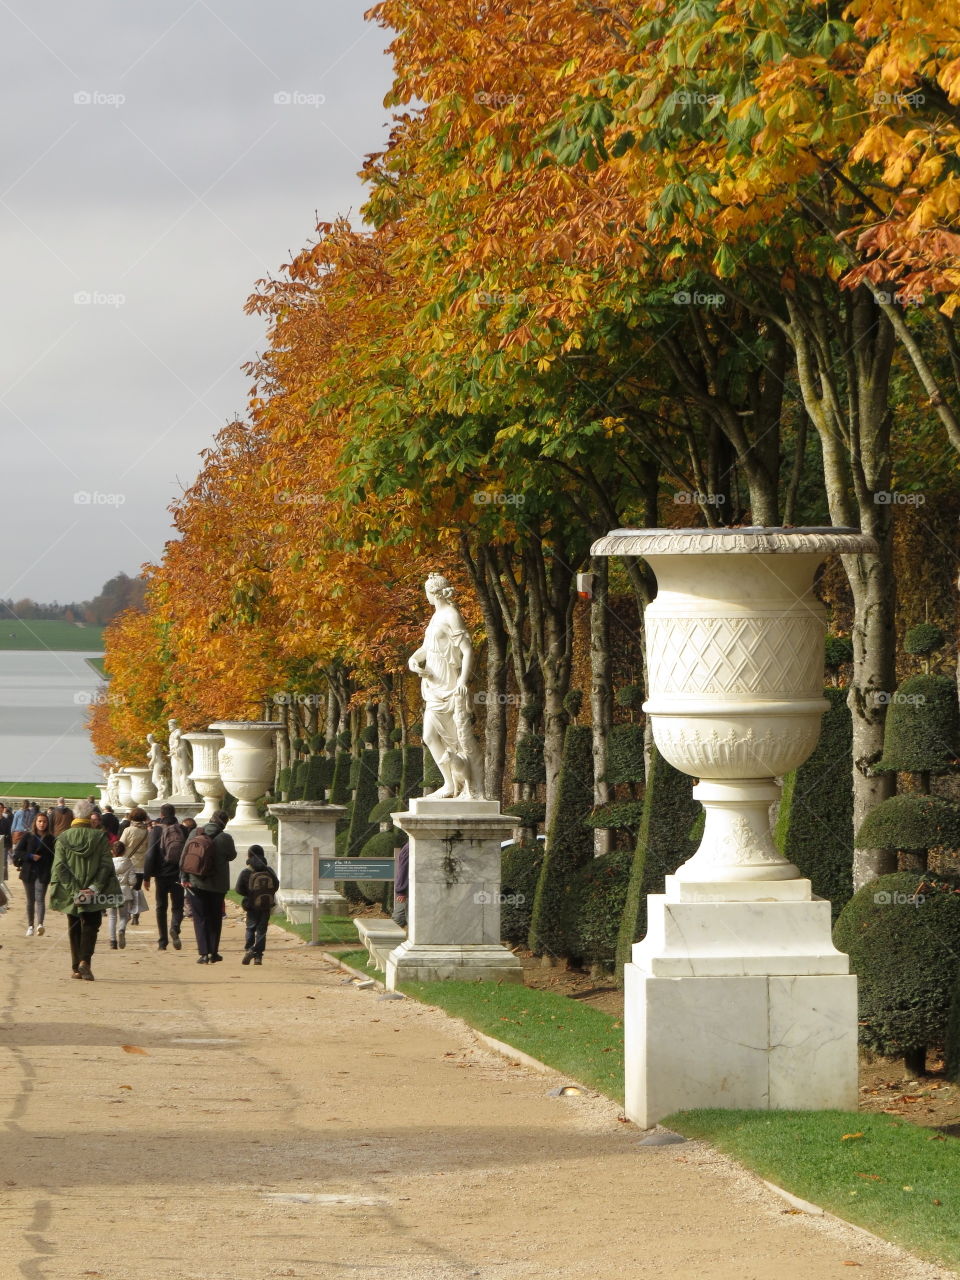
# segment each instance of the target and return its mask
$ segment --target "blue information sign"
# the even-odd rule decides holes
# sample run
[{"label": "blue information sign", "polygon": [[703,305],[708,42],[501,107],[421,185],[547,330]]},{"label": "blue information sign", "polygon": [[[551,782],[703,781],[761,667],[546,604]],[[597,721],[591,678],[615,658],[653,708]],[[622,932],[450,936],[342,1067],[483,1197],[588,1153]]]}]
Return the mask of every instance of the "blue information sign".
[{"label": "blue information sign", "polygon": [[395,861],[391,858],[349,858],[319,859],[319,879],[348,880],[393,881],[395,877]]}]

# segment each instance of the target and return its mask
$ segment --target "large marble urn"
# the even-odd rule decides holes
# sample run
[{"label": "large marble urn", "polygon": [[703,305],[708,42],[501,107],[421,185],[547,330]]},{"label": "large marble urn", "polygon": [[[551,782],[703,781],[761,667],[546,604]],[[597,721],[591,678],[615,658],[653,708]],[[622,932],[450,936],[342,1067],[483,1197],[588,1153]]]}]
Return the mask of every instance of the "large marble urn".
[{"label": "large marble urn", "polygon": [[189,777],[204,802],[203,808],[197,816],[198,825],[204,825],[221,806],[225,792],[224,784],[219,772],[218,754],[226,741],[222,732],[194,732],[183,734],[184,739],[191,745],[193,766]]},{"label": "large marble urn", "polygon": [[276,732],[283,727],[282,722],[231,722],[225,721],[209,725],[209,731],[223,733],[224,744],[218,753],[218,767],[220,776],[226,788],[238,801],[234,823],[238,825],[256,824],[260,821],[255,802],[264,795],[273,781],[276,763]]},{"label": "large marble urn", "polygon": [[141,807],[145,805],[155,797],[156,791],[152,781],[150,768],[132,767],[126,770],[131,780],[130,801],[133,806]]},{"label": "large marble urn", "polygon": [[133,778],[129,769],[123,768],[116,773],[116,802],[119,809],[126,810],[132,806],[132,796]]},{"label": "large marble urn", "polygon": [[[728,530],[617,530],[597,542],[591,553],[643,557],[657,577],[658,595],[645,612],[648,676],[647,712],[657,748],[675,768],[700,780],[693,792],[707,813],[703,838],[695,854],[647,900],[647,935],[633,945],[632,962],[625,966],[625,1087],[627,1116],[645,1128],[674,1111],[695,1108],[772,1109],[851,1109],[857,1106],[857,996],[848,961],[832,944],[830,903],[813,896],[809,879],[777,851],[771,835],[769,809],[778,792],[774,779],[804,763],[818,742],[823,712],[825,614],[813,591],[815,570],[830,553],[854,555],[876,551],[874,540],[849,529],[744,528]],[[852,760],[836,763],[852,773]]]}]

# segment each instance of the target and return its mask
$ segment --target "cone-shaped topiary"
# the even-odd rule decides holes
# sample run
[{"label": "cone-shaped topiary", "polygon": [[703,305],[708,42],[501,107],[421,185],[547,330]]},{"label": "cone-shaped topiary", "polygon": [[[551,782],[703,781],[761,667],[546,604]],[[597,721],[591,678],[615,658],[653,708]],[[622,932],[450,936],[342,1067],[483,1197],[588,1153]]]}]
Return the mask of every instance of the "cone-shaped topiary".
[{"label": "cone-shaped topiary", "polygon": [[916,872],[899,872],[877,878],[859,890],[845,907],[834,929],[835,946],[850,956],[851,968],[859,977],[860,1040],[865,1046],[884,1055],[904,1057],[911,1072],[923,1071],[927,1047],[945,1045],[951,1007],[960,974],[960,896],[953,887]]},{"label": "cone-shaped topiary", "polygon": [[593,836],[583,821],[593,806],[592,729],[587,726],[569,725],[566,730],[556,799],[541,872],[534,901],[529,938],[530,949],[536,954],[564,957],[571,955],[570,921],[571,899],[575,872],[593,857]]},{"label": "cone-shaped topiary", "polygon": [[520,821],[520,825],[535,828],[545,820],[546,812],[545,803],[538,801],[520,801],[502,810],[507,815],[517,817]]},{"label": "cone-shaped topiary", "polygon": [[607,736],[607,758],[605,780],[610,784],[629,783],[641,783],[644,779],[644,730],[639,724],[620,724],[612,727]]},{"label": "cone-shaped topiary", "polygon": [[942,676],[924,674],[911,677],[903,682],[890,702],[885,725],[883,758],[875,768],[881,770],[941,774],[957,766],[960,734],[956,683]]},{"label": "cone-shaped topiary", "polygon": [[329,798],[332,804],[347,804],[350,798],[349,778],[352,758],[346,751],[338,751],[336,756]]},{"label": "cone-shaped topiary", "polygon": [[501,905],[501,938],[514,944],[527,942],[534,898],[544,855],[544,846],[541,841],[511,844],[502,849],[501,864],[501,890],[504,900]]},{"label": "cone-shaped topiary", "polygon": [[615,962],[618,934],[630,878],[633,856],[631,850],[619,850],[593,859],[577,873],[574,883],[573,941],[574,953],[583,961],[595,965],[613,966]]},{"label": "cone-shaped topiary", "polygon": [[400,811],[403,806],[399,797],[387,797],[376,804],[369,814],[369,819],[371,823],[382,823],[390,820],[391,813]]},{"label": "cone-shaped topiary", "polygon": [[347,852],[347,856],[358,856],[362,847],[371,836],[376,833],[376,826],[370,822],[370,814],[377,802],[377,753],[367,748],[356,762],[357,782],[355,787]]},{"label": "cone-shaped topiary", "polygon": [[960,805],[938,797],[914,794],[895,796],[882,802],[868,813],[856,835],[856,847],[863,848],[910,850],[926,850],[940,846],[952,849],[960,848]]},{"label": "cone-shaped topiary", "polygon": [[614,692],[614,700],[617,705],[633,712],[641,709],[643,701],[643,691],[640,685],[632,684],[623,686]]},{"label": "cone-shaped topiary", "polygon": [[823,692],[831,706],[823,718],[817,746],[805,764],[785,776],[775,832],[775,841],[780,852],[811,880],[814,894],[831,901],[834,922],[853,893],[853,796],[849,778],[852,765],[852,715],[846,703],[846,690],[828,686]]},{"label": "cone-shaped topiary", "polygon": [[405,809],[409,806],[409,801],[412,797],[421,795],[423,787],[423,755],[424,747],[408,745],[403,750],[403,769],[399,797],[403,802],[401,807]]},{"label": "cone-shaped topiary", "polygon": [[390,741],[398,745],[402,743],[403,737],[403,731],[399,727],[393,729],[390,734]]},{"label": "cone-shaped topiary", "polygon": [[579,689],[570,689],[563,699],[563,706],[569,717],[574,721],[576,721],[581,711],[583,702],[583,692]]},{"label": "cone-shaped topiary", "polygon": [[853,642],[848,636],[827,635],[825,638],[825,668],[833,674],[837,673],[841,667],[853,662]]},{"label": "cone-shaped topiary", "polygon": [[296,737],[293,742],[293,748],[297,753],[304,754],[309,753],[310,748],[308,742],[302,737]]},{"label": "cone-shaped topiary", "polygon": [[378,739],[378,732],[376,726],[370,725],[364,728],[361,733],[360,738],[361,743],[371,746],[377,745]]},{"label": "cone-shaped topiary", "polygon": [[323,752],[326,744],[326,737],[319,733],[312,736],[310,740],[310,749],[312,753],[319,754]]},{"label": "cone-shaped topiary", "polygon": [[443,784],[443,778],[428,747],[423,746],[423,765],[422,788],[425,795],[440,788]]},{"label": "cone-shaped topiary", "polygon": [[351,792],[355,791],[357,786],[360,769],[360,757],[351,757],[349,772],[349,785]]},{"label": "cone-shaped topiary", "polygon": [[688,839],[688,833],[701,807],[692,797],[693,779],[677,770],[665,760],[654,745],[644,798],[644,806],[618,938],[617,953],[617,971],[622,980],[622,966],[630,960],[632,945],[646,933],[646,903],[648,893],[663,893],[665,876],[672,873],[695,852],[696,846]]},{"label": "cone-shaped topiary", "polygon": [[306,785],[307,775],[309,765],[307,760],[297,761],[293,767],[292,774],[292,781],[290,795],[291,800],[298,801],[304,799],[304,789]]},{"label": "cone-shaped topiary", "polygon": [[590,828],[613,830],[628,830],[634,833],[638,830],[642,819],[643,801],[615,801],[591,811],[585,821]]},{"label": "cone-shaped topiary", "polygon": [[544,738],[538,734],[529,732],[517,740],[515,752],[515,761],[513,782],[534,786],[544,783],[546,779],[546,772],[544,758]]},{"label": "cone-shaped topiary", "polygon": [[332,768],[333,762],[323,755],[313,755],[308,759],[302,799],[309,801],[322,802],[325,797],[326,789],[332,778]]},{"label": "cone-shaped topiary", "polygon": [[340,750],[345,751],[350,751],[352,744],[352,739],[349,731],[344,731],[337,734],[336,743]]},{"label": "cone-shaped topiary", "polygon": [[379,785],[392,788],[399,788],[401,783],[403,767],[403,755],[401,750],[397,748],[390,748],[384,752],[380,762]]},{"label": "cone-shaped topiary", "polygon": [[279,769],[277,780],[277,789],[280,795],[285,799],[289,799],[292,782],[292,772],[289,766]]}]

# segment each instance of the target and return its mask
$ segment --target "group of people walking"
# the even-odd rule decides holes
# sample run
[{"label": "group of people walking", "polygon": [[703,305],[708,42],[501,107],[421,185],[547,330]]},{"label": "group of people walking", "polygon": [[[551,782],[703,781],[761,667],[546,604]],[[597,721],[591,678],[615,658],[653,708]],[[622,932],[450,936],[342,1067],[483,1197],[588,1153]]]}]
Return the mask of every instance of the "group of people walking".
[{"label": "group of people walking", "polygon": [[[0,837],[4,841],[5,869],[8,851],[24,885],[27,910],[27,936],[43,935],[48,889],[50,907],[66,914],[73,978],[93,981],[92,961],[103,918],[107,916],[111,949],[124,949],[128,925],[138,925],[141,912],[149,908],[144,892],[154,889],[159,951],[182,950],[181,927],[185,914],[191,916],[201,965],[223,961],[219,950],[226,895],[230,887],[230,864],[238,857],[225,812],[219,811],[200,829],[192,818],[178,819],[173,805],[162,804],[158,819],[152,821],[143,809],[133,808],[122,823],[111,810],[80,799],[71,811],[62,799],[55,808],[45,812],[25,801],[20,810],[0,812]],[[251,845],[236,887],[246,913],[246,942],[242,964],[262,964],[267,927],[280,881],[258,845]]]}]

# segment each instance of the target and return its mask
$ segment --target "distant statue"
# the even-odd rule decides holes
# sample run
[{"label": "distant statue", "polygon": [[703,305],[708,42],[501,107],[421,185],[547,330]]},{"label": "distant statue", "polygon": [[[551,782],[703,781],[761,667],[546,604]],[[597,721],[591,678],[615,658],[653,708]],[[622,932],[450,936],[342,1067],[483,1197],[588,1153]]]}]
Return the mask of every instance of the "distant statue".
[{"label": "distant statue", "polygon": [[156,801],[163,801],[172,792],[170,788],[170,774],[167,756],[162,746],[156,739],[153,734],[147,734],[148,752],[148,763],[151,770],[151,780],[156,792]]},{"label": "distant statue", "polygon": [[427,626],[423,644],[408,660],[408,669],[421,676],[421,690],[425,705],[423,739],[443,776],[443,784],[430,798],[484,799],[484,773],[482,752],[474,733],[468,686],[473,671],[474,653],[466,623],[453,599],[454,589],[443,575],[431,574],[426,580],[425,593],[435,611]]},{"label": "distant statue", "polygon": [[118,772],[113,766],[108,771],[106,783],[108,801],[112,807],[116,808],[119,806],[118,783]]},{"label": "distant statue", "polygon": [[185,740],[176,719],[172,718],[168,722],[169,734],[168,745],[171,775],[172,794],[181,798],[187,797],[194,798],[195,794],[189,775],[192,770],[192,757],[189,743]]}]

